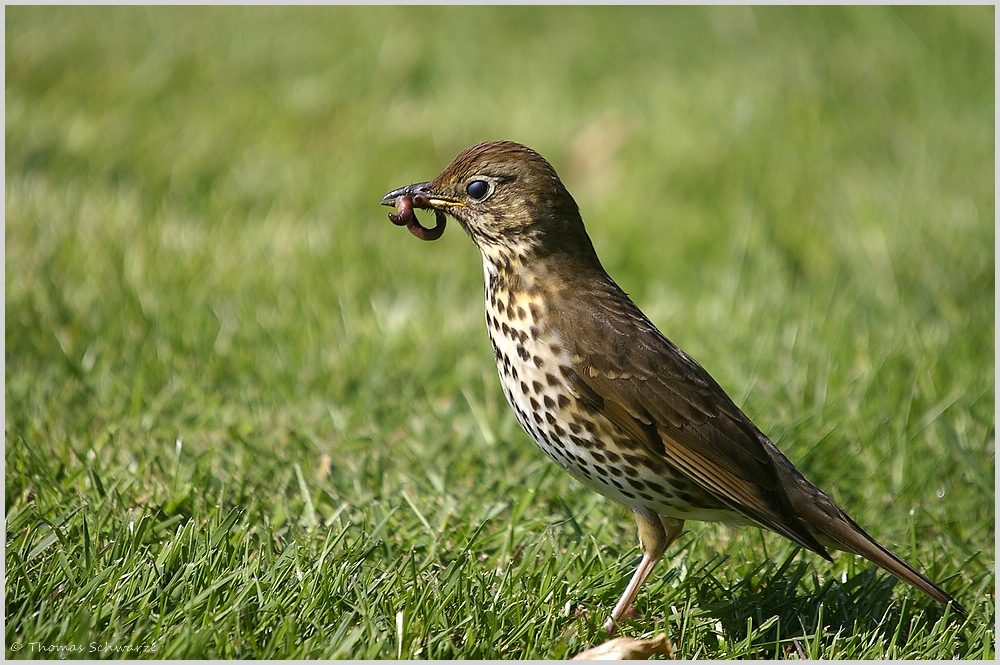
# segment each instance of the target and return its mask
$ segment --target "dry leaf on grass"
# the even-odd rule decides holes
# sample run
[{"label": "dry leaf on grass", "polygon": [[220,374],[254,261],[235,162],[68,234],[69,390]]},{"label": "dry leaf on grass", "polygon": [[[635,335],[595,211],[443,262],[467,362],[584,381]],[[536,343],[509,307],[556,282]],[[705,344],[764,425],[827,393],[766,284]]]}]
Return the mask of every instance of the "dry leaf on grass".
[{"label": "dry leaf on grass", "polygon": [[665,655],[669,658],[673,658],[672,643],[665,633],[649,639],[638,639],[626,637],[616,638],[580,653],[572,658],[572,660],[635,660],[646,659],[654,655]]}]

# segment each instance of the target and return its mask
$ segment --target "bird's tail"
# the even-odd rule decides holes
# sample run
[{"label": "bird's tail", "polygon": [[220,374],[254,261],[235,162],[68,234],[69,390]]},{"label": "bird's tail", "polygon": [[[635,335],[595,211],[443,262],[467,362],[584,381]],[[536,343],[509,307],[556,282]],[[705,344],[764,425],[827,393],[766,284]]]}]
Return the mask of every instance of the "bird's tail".
[{"label": "bird's tail", "polygon": [[[824,513],[825,519],[816,520],[807,518],[820,541],[832,547],[852,552],[869,560],[901,580],[939,602],[949,605],[962,618],[967,617],[967,612],[957,600],[878,542],[834,504],[831,500],[825,511],[824,506],[813,504],[816,509]],[[831,506],[839,514],[834,516],[827,512]]]}]

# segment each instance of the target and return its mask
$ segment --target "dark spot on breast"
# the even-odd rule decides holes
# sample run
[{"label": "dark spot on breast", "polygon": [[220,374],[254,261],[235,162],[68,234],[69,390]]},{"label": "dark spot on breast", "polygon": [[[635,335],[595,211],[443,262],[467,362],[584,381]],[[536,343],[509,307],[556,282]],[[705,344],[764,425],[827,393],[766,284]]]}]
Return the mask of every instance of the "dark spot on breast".
[{"label": "dark spot on breast", "polygon": [[641,465],[646,467],[647,463],[645,457],[637,455],[625,454],[624,459],[629,466],[634,467]]},{"label": "dark spot on breast", "polygon": [[667,488],[661,484],[654,481],[646,481],[646,486],[653,492],[659,495],[667,494]]},{"label": "dark spot on breast", "polygon": [[717,504],[713,501],[707,500],[705,495],[700,493],[694,494],[684,491],[679,491],[676,498],[684,502],[693,507],[700,508],[714,508]]},{"label": "dark spot on breast", "polygon": [[618,439],[617,438],[616,443],[621,447],[628,450],[635,450],[641,447],[641,445],[630,437],[622,437]]}]

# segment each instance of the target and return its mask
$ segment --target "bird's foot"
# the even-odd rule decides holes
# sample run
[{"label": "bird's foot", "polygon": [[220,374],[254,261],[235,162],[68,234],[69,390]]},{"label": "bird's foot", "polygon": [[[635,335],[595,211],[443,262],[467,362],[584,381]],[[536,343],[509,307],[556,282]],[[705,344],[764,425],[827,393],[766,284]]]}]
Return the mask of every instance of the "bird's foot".
[{"label": "bird's foot", "polygon": [[631,606],[617,617],[613,615],[607,619],[603,627],[609,636],[613,636],[619,627],[620,620],[625,619],[640,620],[643,618],[641,614],[635,611]]}]

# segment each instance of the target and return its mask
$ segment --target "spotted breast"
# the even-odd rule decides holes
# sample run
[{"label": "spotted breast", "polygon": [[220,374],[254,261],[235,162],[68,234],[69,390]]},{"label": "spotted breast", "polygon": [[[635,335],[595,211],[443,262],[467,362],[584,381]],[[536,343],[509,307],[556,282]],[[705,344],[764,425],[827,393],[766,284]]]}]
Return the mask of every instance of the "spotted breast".
[{"label": "spotted breast", "polygon": [[683,519],[698,519],[739,523],[739,518],[708,494],[649,451],[638,441],[587,404],[571,385],[567,375],[581,361],[567,341],[545,323],[553,318],[547,308],[558,301],[549,291],[559,286],[556,276],[540,276],[538,271],[523,271],[515,268],[525,264],[502,253],[486,252],[484,256],[484,275],[486,287],[486,323],[504,394],[521,426],[542,450],[561,467],[586,486],[632,508]]}]

